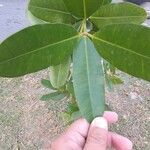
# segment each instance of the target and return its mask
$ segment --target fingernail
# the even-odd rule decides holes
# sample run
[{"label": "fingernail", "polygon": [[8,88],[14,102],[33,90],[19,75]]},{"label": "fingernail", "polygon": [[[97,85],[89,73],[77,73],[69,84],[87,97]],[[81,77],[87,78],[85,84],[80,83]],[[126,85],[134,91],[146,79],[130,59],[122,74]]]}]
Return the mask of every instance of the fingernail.
[{"label": "fingernail", "polygon": [[108,130],[108,124],[105,118],[101,117],[96,117],[98,118],[95,118],[91,124],[91,127],[96,127],[101,128],[107,130]]}]

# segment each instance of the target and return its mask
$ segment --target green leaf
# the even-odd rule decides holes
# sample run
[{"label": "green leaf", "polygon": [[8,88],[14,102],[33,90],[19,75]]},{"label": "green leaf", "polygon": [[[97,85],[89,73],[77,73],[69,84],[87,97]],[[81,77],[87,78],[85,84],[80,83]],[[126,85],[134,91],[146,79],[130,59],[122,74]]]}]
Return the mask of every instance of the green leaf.
[{"label": "green leaf", "polygon": [[123,84],[124,82],[118,77],[114,75],[113,76],[109,75],[111,76],[108,76],[109,80],[111,80],[111,82],[115,85],[119,84]]},{"label": "green leaf", "polygon": [[71,116],[71,120],[74,121],[79,119],[82,118],[82,113],[81,115],[80,111],[75,111],[77,112],[73,112]]},{"label": "green leaf", "polygon": [[109,69],[112,75],[113,73],[113,76],[116,72],[116,69],[113,65],[109,64]]},{"label": "green leaf", "polygon": [[84,117],[90,122],[96,117],[102,115],[103,115],[105,103],[104,88],[104,75],[102,67],[101,59],[96,50],[93,44],[90,39],[86,37],[82,37],[77,48],[74,52],[73,57],[73,82],[74,86],[75,94],[80,111],[83,117]]},{"label": "green leaf", "polygon": [[70,115],[79,110],[77,103],[73,102],[75,103],[69,103],[67,109],[67,113],[71,114]]},{"label": "green leaf", "polygon": [[109,92],[114,91],[114,86],[112,82],[109,78],[107,74],[105,76],[105,82]]},{"label": "green leaf", "polygon": [[50,80],[53,87],[58,89],[63,86],[64,86],[68,78],[70,67],[71,61],[70,57],[69,59],[67,59],[63,62],[60,64],[56,66],[51,66],[50,69]]},{"label": "green leaf", "polygon": [[30,0],[30,2],[28,6],[28,9],[33,15],[41,20],[46,21],[44,22],[55,23],[63,23],[70,24],[74,22],[74,20],[75,20],[67,10],[65,5],[64,4],[63,0]]},{"label": "green leaf", "polygon": [[94,35],[93,38],[94,43],[97,49],[101,56],[105,58],[106,60],[119,69],[136,77],[137,77],[150,81],[150,28],[134,24],[120,24],[116,25],[110,25],[105,27]]},{"label": "green leaf", "polygon": [[32,25],[41,24],[48,23],[36,17],[28,10],[26,10],[26,15],[29,21]]},{"label": "green leaf", "polygon": [[111,64],[105,60],[103,60],[103,63],[104,71],[106,74],[115,75],[116,73],[116,67]]},{"label": "green leaf", "polygon": [[66,94],[58,92],[54,92],[54,93],[47,94],[42,96],[41,99],[43,101],[49,101],[50,100],[57,101],[61,100],[66,97]]},{"label": "green leaf", "polygon": [[66,90],[73,96],[75,96],[73,84],[73,82],[71,81],[67,83],[66,86]]},{"label": "green leaf", "polygon": [[82,20],[77,22],[72,26],[78,31],[79,32],[83,22]]},{"label": "green leaf", "polygon": [[50,66],[51,65],[57,65],[64,61],[64,60],[69,58],[73,51],[73,50],[77,43],[79,36],[76,31],[75,29],[70,26],[62,24],[40,24],[42,25],[37,25],[24,29],[21,31],[13,35],[0,44],[0,76],[7,77],[15,77],[19,76],[38,71],[42,69],[44,69]]},{"label": "green leaf", "polygon": [[79,18],[87,18],[95,12],[100,6],[111,2],[111,0],[64,0],[64,2],[70,12],[71,13],[75,16]]},{"label": "green leaf", "polygon": [[128,3],[118,3],[116,4],[112,4],[103,6],[99,8],[99,10],[94,13],[90,18],[92,22],[96,24],[97,27],[101,28],[105,26],[110,24],[125,23],[130,23],[139,24],[143,23],[146,19],[147,15],[146,11],[142,8],[134,4]]},{"label": "green leaf", "polygon": [[42,79],[41,82],[42,85],[47,88],[51,89],[56,90],[52,85],[50,81],[46,79]]}]

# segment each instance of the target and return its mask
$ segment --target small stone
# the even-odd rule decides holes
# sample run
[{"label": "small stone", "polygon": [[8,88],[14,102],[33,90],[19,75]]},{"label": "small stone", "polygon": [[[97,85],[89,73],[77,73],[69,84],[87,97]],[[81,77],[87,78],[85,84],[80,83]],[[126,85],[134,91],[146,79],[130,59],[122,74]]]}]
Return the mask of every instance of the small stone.
[{"label": "small stone", "polygon": [[136,99],[138,98],[138,94],[135,92],[130,92],[129,97],[130,95],[131,99],[135,100]]}]

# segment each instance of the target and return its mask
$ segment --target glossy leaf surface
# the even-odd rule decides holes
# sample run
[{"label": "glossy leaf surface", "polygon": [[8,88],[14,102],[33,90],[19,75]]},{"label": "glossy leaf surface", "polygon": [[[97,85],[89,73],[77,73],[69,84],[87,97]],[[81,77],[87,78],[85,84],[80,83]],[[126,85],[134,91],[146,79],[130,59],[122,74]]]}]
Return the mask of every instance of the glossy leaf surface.
[{"label": "glossy leaf surface", "polygon": [[105,26],[110,24],[125,23],[130,23],[139,24],[143,23],[146,19],[147,15],[145,10],[142,8],[134,4],[128,3],[118,3],[116,4],[112,4],[103,6],[99,8],[99,10],[94,13],[90,18],[93,23],[96,24],[97,27],[101,28]]},{"label": "glossy leaf surface", "polygon": [[64,86],[68,78],[70,67],[71,62],[70,58],[66,60],[60,64],[55,66],[51,66],[50,69],[50,79],[51,83],[53,86],[53,87],[58,89],[59,88],[63,86],[63,84]]},{"label": "glossy leaf surface", "polygon": [[59,64],[66,59],[68,59],[72,53],[74,48],[76,45],[78,40],[78,36],[76,30],[70,26],[62,24],[40,24],[42,25],[37,25],[24,29],[21,31],[13,35],[0,44],[0,76],[9,77],[14,77],[24,75],[30,73],[35,72],[48,67],[51,65],[55,65]]},{"label": "glossy leaf surface", "polygon": [[96,48],[102,57],[104,57],[106,60],[119,69],[136,77],[137,77],[150,81],[150,28],[138,25],[132,24],[119,24],[117,25],[110,25],[105,27],[100,31],[96,33],[93,37],[94,45],[95,43]]},{"label": "glossy leaf surface", "polygon": [[81,18],[87,18],[95,12],[100,6],[111,2],[111,0],[64,0],[64,2],[70,12],[71,13],[75,16]]},{"label": "glossy leaf surface", "polygon": [[69,12],[67,10],[65,5],[64,4],[63,0],[30,0],[30,2],[28,6],[28,9],[33,15],[41,20],[43,20],[50,23],[64,23],[71,24],[74,19],[73,18]]},{"label": "glossy leaf surface", "polygon": [[74,86],[75,94],[80,111],[83,117],[84,117],[90,122],[96,117],[102,115],[104,111],[105,104],[104,87],[104,76],[100,57],[95,49],[93,44],[90,39],[86,37],[82,37],[77,48],[74,52],[73,57],[73,82]]}]

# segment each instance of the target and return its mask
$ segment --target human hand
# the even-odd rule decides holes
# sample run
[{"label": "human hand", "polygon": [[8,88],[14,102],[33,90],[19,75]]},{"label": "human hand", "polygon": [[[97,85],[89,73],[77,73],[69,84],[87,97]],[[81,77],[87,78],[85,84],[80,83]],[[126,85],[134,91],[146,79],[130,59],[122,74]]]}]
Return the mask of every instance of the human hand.
[{"label": "human hand", "polygon": [[111,132],[108,131],[108,123],[113,123],[117,122],[118,118],[118,116],[116,113],[112,112],[105,112],[103,117],[101,117],[95,118],[91,124],[91,125],[84,119],[80,119],[74,122],[66,132],[52,143],[51,146],[51,150],[105,150],[108,148],[112,147],[116,149],[117,150],[132,150],[132,142],[126,138],[122,136],[115,133]]}]

